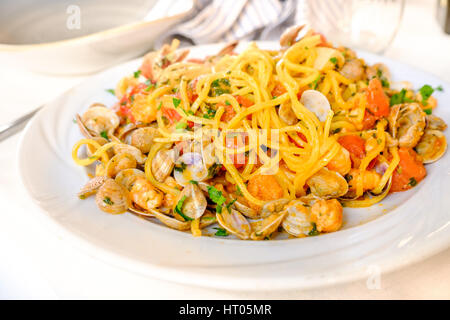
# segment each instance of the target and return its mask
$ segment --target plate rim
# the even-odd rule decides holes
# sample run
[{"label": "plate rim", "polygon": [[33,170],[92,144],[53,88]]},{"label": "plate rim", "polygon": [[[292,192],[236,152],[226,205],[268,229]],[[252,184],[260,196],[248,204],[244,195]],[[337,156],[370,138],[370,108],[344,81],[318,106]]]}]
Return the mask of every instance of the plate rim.
[{"label": "plate rim", "polygon": [[[235,287],[234,283],[228,283],[229,278],[213,277],[209,275],[200,282],[196,276],[192,281],[189,277],[177,277],[176,281],[170,279],[175,273],[186,275],[186,271],[181,271],[165,266],[147,263],[123,256],[98,245],[91,243],[70,230],[48,215],[48,211],[41,207],[35,198],[33,198],[22,169],[21,162],[25,140],[30,129],[39,119],[39,115],[49,108],[54,102],[91,79],[122,65],[136,63],[142,59],[141,57],[108,68],[87,78],[72,88],[66,91],[45,105],[27,125],[21,134],[16,154],[16,165],[20,178],[23,191],[43,217],[38,219],[53,230],[71,245],[102,261],[115,265],[127,270],[136,272],[142,275],[149,276],[173,282],[206,287],[250,291],[258,289],[253,286],[255,278],[244,279],[239,277],[242,287]],[[434,241],[427,246],[422,243],[420,252],[399,262],[395,262],[397,259],[380,263],[385,274],[418,262],[438,253],[450,246],[450,235],[446,241]],[[346,276],[335,277],[324,282],[318,278],[301,284],[283,281],[277,278],[278,283],[275,287],[281,289],[315,288],[357,280],[364,277],[363,273],[354,272]],[[401,65],[431,76],[450,89],[450,84],[432,73],[390,58],[358,50],[357,51],[373,57],[380,57],[390,63]],[[218,47],[223,43],[200,45],[196,47],[214,46]],[[256,43],[263,43],[274,44],[270,41],[260,41]],[[294,239],[292,240],[275,240],[278,241],[297,241],[302,239]],[[389,218],[389,214],[376,219]],[[259,244],[268,242],[255,242],[255,246]],[[240,240],[225,240],[228,242]]]}]

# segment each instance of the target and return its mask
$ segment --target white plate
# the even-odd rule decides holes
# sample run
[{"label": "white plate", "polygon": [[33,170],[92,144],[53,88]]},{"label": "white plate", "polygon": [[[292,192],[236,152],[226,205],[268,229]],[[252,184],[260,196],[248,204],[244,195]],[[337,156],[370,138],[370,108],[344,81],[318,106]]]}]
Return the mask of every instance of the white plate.
[{"label": "white plate", "polygon": [[[137,70],[141,60],[135,60],[108,70],[92,77],[43,108],[28,126],[21,140],[18,157],[20,174],[28,194],[41,210],[36,212],[64,238],[69,240],[94,256],[131,270],[148,275],[177,282],[217,288],[240,290],[276,290],[314,287],[366,277],[371,272],[392,270],[420,260],[446,248],[450,243],[450,197],[445,196],[444,190],[450,190],[450,155],[449,151],[439,162],[427,166],[428,177],[415,188],[407,192],[391,195],[383,203],[367,209],[345,209],[345,228],[338,232],[310,238],[254,242],[203,237],[194,239],[190,234],[172,230],[127,213],[122,215],[109,215],[97,209],[92,199],[81,201],[74,195],[87,179],[84,169],[73,164],[70,154],[73,144],[81,137],[73,120],[75,114],[83,112],[91,103],[99,101],[111,106],[116,99],[104,90],[114,88],[117,81],[125,75]],[[410,80],[416,88],[425,83],[435,86],[442,85],[445,91],[436,93],[440,105],[435,113],[450,123],[450,86],[432,75],[382,57],[364,53],[360,53],[369,63],[384,62],[390,68],[395,80]],[[221,46],[211,45],[194,48],[190,55],[200,57],[217,52]],[[262,47],[274,48],[275,43],[260,43]]]}]

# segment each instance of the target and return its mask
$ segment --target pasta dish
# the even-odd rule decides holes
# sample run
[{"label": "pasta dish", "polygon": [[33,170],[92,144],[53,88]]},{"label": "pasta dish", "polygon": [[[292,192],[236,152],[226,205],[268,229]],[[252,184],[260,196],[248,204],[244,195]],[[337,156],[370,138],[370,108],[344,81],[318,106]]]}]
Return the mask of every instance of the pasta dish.
[{"label": "pasta dish", "polygon": [[379,202],[391,193],[405,191],[418,185],[428,174],[424,165],[439,159],[446,152],[445,122],[433,114],[438,102],[432,95],[434,91],[443,89],[425,84],[415,91],[407,81],[394,82],[387,67],[382,64],[368,65],[350,49],[331,45],[322,34],[295,25],[280,37],[280,50],[266,50],[251,42],[240,54],[234,52],[237,42],[228,45],[215,55],[200,59],[189,57],[189,50],[179,50],[177,40],[145,56],[139,69],[120,80],[115,89],[108,90],[118,98],[111,108],[99,103],[92,104],[76,121],[84,137],[73,146],[72,156],[76,164],[93,168],[91,178],[78,194],[82,200],[94,194],[97,206],[106,213],[117,214],[128,211],[147,219],[155,219],[173,229],[190,232],[194,235],[234,236],[244,240],[270,240],[282,232],[296,238],[338,231],[342,227],[343,207],[367,207]]}]

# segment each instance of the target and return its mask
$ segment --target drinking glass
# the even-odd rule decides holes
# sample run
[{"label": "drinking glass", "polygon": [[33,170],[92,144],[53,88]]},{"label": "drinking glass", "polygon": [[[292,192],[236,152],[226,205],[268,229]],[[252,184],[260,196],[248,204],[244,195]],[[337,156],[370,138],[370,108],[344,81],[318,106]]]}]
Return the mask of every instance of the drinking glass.
[{"label": "drinking glass", "polygon": [[309,25],[315,30],[323,34],[329,40],[335,44],[354,48],[358,48],[377,53],[383,53],[389,46],[393,40],[399,28],[403,14],[405,1],[403,0],[306,0],[305,17]]}]

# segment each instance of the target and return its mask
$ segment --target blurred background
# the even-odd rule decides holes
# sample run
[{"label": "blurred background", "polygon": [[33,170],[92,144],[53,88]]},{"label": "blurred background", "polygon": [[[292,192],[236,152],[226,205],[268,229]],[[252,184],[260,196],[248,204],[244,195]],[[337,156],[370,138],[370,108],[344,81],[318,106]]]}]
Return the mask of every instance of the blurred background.
[{"label": "blurred background", "polygon": [[[181,38],[183,45],[199,44],[234,40],[277,40],[284,28],[293,24],[305,23],[322,33],[332,42],[380,54],[435,74],[445,81],[450,81],[450,35],[449,0],[209,0],[15,0],[1,0],[0,5],[0,126],[55,98],[93,73],[108,67],[139,56],[173,37]],[[160,286],[155,297],[147,290],[149,282],[153,287],[161,285],[104,264],[91,257],[69,250],[45,231],[34,227],[33,219],[24,224],[23,213],[13,204],[22,202],[13,162],[18,135],[0,144],[0,182],[10,181],[0,184],[0,202],[5,204],[0,231],[0,297],[83,297],[87,298],[104,297],[120,298],[132,291],[135,297],[185,298],[183,291],[175,290],[173,284]],[[440,280],[441,275],[446,275],[450,254],[448,250],[439,256],[386,277],[383,291],[368,292],[363,285],[347,285],[345,290],[329,289],[343,298],[407,298],[436,297],[437,292],[449,292],[435,289],[444,284]],[[192,289],[191,298],[242,298],[249,297]],[[311,293],[297,293],[296,298],[327,298],[326,292],[316,291]],[[109,279],[116,278],[113,291]],[[412,292],[408,290],[411,286],[421,288]]]}]

